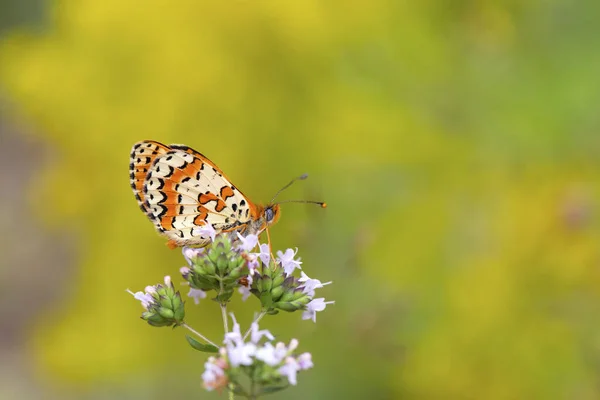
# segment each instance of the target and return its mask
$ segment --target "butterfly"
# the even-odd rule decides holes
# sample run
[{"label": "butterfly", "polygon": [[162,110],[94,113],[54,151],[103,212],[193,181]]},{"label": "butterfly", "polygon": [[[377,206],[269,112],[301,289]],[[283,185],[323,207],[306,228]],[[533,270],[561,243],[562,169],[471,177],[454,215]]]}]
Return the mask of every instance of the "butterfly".
[{"label": "butterfly", "polygon": [[[205,246],[211,239],[205,236],[200,228],[209,224],[217,233],[236,231],[245,236],[249,234],[258,235],[271,225],[277,222],[280,216],[280,203],[274,203],[275,197],[295,181],[308,177],[303,175],[293,180],[279,191],[270,203],[265,206],[256,204],[246,197],[215,164],[202,154],[187,146],[175,144],[167,145],[151,140],[144,140],[133,145],[130,157],[130,185],[141,209],[155,226],[158,232],[169,238],[168,247],[189,246]],[[294,202],[314,203],[326,207],[326,203],[310,201],[296,201]]]}]

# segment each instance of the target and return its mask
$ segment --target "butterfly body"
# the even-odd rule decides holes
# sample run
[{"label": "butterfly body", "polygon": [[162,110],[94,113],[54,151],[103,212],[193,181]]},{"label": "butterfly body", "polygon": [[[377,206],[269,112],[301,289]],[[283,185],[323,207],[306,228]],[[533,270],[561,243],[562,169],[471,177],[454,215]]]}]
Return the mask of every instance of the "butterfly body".
[{"label": "butterfly body", "polygon": [[184,145],[167,145],[154,141],[147,140],[136,143],[132,148],[130,162],[130,184],[141,209],[153,223],[158,231],[169,239],[169,243],[174,246],[205,245],[211,241],[197,229],[209,224],[218,232],[239,231],[242,235],[259,234],[279,219],[280,209],[278,203],[265,206],[254,204],[238,189],[232,183],[218,167],[202,154]]}]

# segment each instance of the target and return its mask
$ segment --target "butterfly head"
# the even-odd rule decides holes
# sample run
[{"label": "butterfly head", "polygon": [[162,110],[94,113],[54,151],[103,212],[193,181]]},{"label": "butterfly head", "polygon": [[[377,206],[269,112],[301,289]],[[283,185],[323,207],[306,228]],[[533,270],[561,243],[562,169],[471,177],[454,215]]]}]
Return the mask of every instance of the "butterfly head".
[{"label": "butterfly head", "polygon": [[250,228],[251,233],[264,231],[267,228],[277,222],[280,216],[280,208],[279,204],[269,204],[265,206],[256,205],[256,212],[257,218],[251,223]]},{"label": "butterfly head", "polygon": [[269,204],[265,209],[263,214],[265,222],[268,226],[273,224],[277,222],[280,216],[280,205],[278,204]]}]

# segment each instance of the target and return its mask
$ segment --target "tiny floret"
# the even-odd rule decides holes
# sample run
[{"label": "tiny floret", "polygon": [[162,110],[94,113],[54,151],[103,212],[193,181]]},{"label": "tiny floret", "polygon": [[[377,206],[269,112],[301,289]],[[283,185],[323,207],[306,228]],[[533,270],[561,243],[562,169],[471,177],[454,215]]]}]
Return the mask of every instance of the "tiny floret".
[{"label": "tiny floret", "polygon": [[242,301],[246,302],[245,301],[251,296],[251,290],[250,286],[243,286],[243,285],[238,288],[238,294],[239,292],[242,296]]},{"label": "tiny floret", "polygon": [[182,249],[182,253],[187,262],[189,266],[193,266],[193,261],[199,257],[199,256],[205,252],[204,248],[183,247]]},{"label": "tiny floret", "polygon": [[288,380],[291,385],[297,385],[297,373],[299,370],[299,366],[297,360],[292,357],[286,357],[284,365],[279,368],[278,371],[280,374],[286,376]]},{"label": "tiny floret", "polygon": [[253,234],[250,234],[245,237],[243,236],[238,232],[236,232],[237,236],[240,241],[240,244],[236,247],[240,250],[244,251],[249,252],[257,246],[258,242],[258,236]]},{"label": "tiny floret", "polygon": [[211,391],[215,389],[219,389],[226,386],[228,382],[224,369],[219,365],[221,360],[218,360],[214,357],[210,357],[205,364],[205,370],[202,376],[204,386],[207,390]]},{"label": "tiny floret", "polygon": [[307,305],[303,313],[302,320],[311,319],[316,323],[316,313],[324,310],[328,304],[334,304],[334,301],[325,302],[323,298],[319,298],[311,300]]},{"label": "tiny floret", "polygon": [[303,288],[303,292],[311,297],[315,295],[315,289],[321,288],[332,283],[331,281],[325,283],[321,283],[321,281],[317,279],[312,279],[307,276],[302,270],[301,272],[301,278],[298,279],[298,281],[304,283]]},{"label": "tiny floret", "polygon": [[259,249],[260,247],[260,252],[258,253],[258,257],[259,257],[263,264],[268,265],[270,262],[271,257],[270,254],[270,249],[268,244],[264,243],[259,245]]},{"label": "tiny floret", "polygon": [[249,276],[251,277],[255,273],[257,268],[259,267],[259,263],[255,256],[253,255],[249,255],[250,259],[248,260],[247,265],[249,272]]},{"label": "tiny floret", "polygon": [[284,253],[277,251],[278,260],[281,264],[286,274],[291,275],[296,268],[301,269],[301,265],[302,263],[299,258],[296,261],[294,258],[298,250],[297,247],[295,251],[289,248]]},{"label": "tiny floret", "polygon": [[311,354],[307,352],[306,352],[302,354],[297,358],[299,368],[302,370],[305,370],[313,367],[312,358]]},{"label": "tiny floret", "polygon": [[267,330],[259,330],[259,326],[258,323],[254,322],[251,325],[251,342],[257,344],[259,344],[258,343],[262,337],[267,337],[268,340],[274,340],[274,336]]},{"label": "tiny floret", "polygon": [[154,301],[153,297],[150,293],[138,291],[139,292],[134,293],[128,290],[127,291],[127,292],[133,295],[136,300],[140,301],[143,308],[147,310],[150,303]]},{"label": "tiny floret", "polygon": [[193,298],[194,302],[196,305],[200,303],[200,300],[206,298],[207,296],[206,292],[200,289],[190,288],[189,292],[188,292],[187,296]]}]

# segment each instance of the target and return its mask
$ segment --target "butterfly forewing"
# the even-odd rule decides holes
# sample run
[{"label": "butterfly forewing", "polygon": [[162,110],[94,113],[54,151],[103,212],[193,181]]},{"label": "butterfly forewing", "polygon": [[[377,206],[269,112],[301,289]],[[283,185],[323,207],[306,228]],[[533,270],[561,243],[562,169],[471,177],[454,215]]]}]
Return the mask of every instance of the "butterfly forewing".
[{"label": "butterfly forewing", "polygon": [[136,144],[132,151],[132,187],[142,209],[154,223],[159,231],[179,245],[197,244],[202,246],[209,240],[201,237],[197,228],[210,223],[217,232],[243,227],[258,217],[257,208],[236,188],[216,165],[201,154],[186,146],[178,145],[165,146],[157,142],[149,141]]}]

